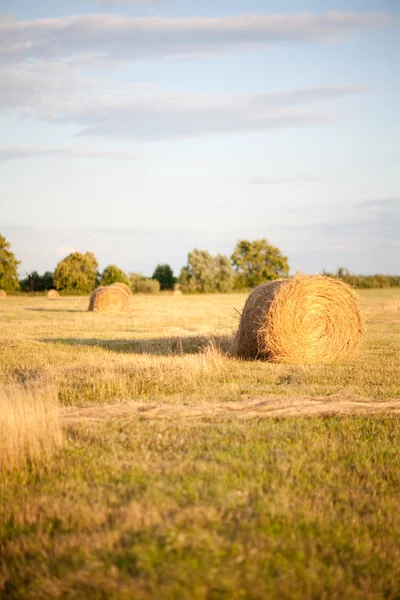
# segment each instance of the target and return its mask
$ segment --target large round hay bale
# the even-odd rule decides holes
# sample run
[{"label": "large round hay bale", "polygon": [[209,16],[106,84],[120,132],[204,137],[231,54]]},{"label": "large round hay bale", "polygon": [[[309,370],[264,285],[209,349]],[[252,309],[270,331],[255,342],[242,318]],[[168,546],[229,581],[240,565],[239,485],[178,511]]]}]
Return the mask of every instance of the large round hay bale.
[{"label": "large round hay bale", "polygon": [[118,287],[121,289],[125,290],[131,298],[133,296],[131,288],[126,284],[122,282],[114,282],[114,283],[110,285]]},{"label": "large round hay bale", "polygon": [[0,290],[0,298],[6,298],[7,295],[5,291],[1,289]]},{"label": "large round hay bale", "polygon": [[59,297],[59,293],[58,291],[54,289],[50,289],[47,293],[47,297],[50,299],[54,299]]},{"label": "large round hay bale", "polygon": [[245,304],[235,342],[235,353],[242,358],[258,358],[275,362],[306,363],[328,363],[344,359],[352,355],[358,348],[363,340],[364,330],[364,320],[361,313],[357,296],[349,286],[341,281],[323,276],[311,276],[298,274],[292,278],[259,285],[253,291]]},{"label": "large round hay bale", "polygon": [[126,291],[116,286],[111,285],[109,286],[97,288],[92,294],[89,305],[89,311],[98,312],[117,313],[127,311],[129,308],[130,302],[130,298]]}]

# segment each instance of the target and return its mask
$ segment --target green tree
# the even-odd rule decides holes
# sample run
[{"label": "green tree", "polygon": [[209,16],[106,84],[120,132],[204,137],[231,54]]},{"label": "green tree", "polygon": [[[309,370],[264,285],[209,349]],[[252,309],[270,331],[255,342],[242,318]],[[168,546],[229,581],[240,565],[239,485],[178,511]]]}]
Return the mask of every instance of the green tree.
[{"label": "green tree", "polygon": [[39,291],[43,291],[53,289],[54,285],[53,280],[53,273],[47,271],[43,275],[39,275],[37,271],[33,271],[27,275],[27,277],[20,282],[22,290],[28,292]]},{"label": "green tree", "polygon": [[268,243],[269,242],[265,239],[251,241],[245,240],[239,240],[232,255],[231,259],[237,273],[237,287],[252,287],[260,284],[266,281],[287,277],[289,273],[289,266],[287,257],[283,256],[280,250],[276,247]]},{"label": "green tree", "polygon": [[196,292],[196,283],[192,275],[190,268],[187,266],[181,268],[181,272],[178,279],[179,284],[182,292]]},{"label": "green tree", "polygon": [[187,292],[194,292],[207,293],[219,291],[226,292],[232,290],[234,276],[231,264],[228,257],[219,254],[214,258],[208,251],[195,249],[188,254],[188,264],[182,270],[179,279],[182,291]]},{"label": "green tree", "polygon": [[174,276],[172,268],[167,264],[158,264],[154,271],[153,276],[152,274],[152,279],[159,281],[161,290],[169,289],[173,289],[176,279]]},{"label": "green tree", "polygon": [[18,266],[20,263],[10,249],[11,246],[4,236],[0,235],[0,288],[7,292],[19,291],[20,287],[18,276]]},{"label": "green tree", "polygon": [[73,252],[58,263],[54,273],[54,284],[56,289],[68,291],[72,293],[90,293],[96,286],[98,282],[98,263],[93,253],[87,252],[83,254],[78,252]]},{"label": "green tree", "polygon": [[181,282],[181,291],[207,293],[215,291],[215,261],[211,254],[205,250],[194,249],[188,256],[188,265],[182,269],[180,284]]},{"label": "green tree", "polygon": [[360,288],[365,288],[369,289],[374,288],[381,288],[400,287],[400,276],[379,274],[371,275],[360,275],[352,274],[349,270],[344,267],[339,267],[335,273],[328,272],[324,268],[322,275],[339,279],[353,287]]},{"label": "green tree", "polygon": [[115,265],[108,265],[103,271],[101,278],[101,285],[106,286],[116,282],[120,282],[124,283],[130,287],[130,282],[128,277],[126,273],[121,269]]},{"label": "green tree", "polygon": [[216,287],[219,292],[226,293],[232,291],[234,283],[234,273],[230,259],[228,257],[221,254],[218,254],[215,259],[216,269]]}]

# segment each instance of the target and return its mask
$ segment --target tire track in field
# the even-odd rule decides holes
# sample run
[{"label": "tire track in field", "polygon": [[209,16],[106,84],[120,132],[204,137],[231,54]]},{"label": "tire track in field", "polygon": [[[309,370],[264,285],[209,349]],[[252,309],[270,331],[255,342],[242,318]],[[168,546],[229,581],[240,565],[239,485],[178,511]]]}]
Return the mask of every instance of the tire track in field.
[{"label": "tire track in field", "polygon": [[371,401],[367,399],[351,399],[345,396],[335,395],[330,397],[320,398],[301,397],[283,398],[278,397],[258,398],[249,401],[195,404],[197,405],[154,403],[147,403],[132,402],[98,405],[87,407],[66,407],[61,410],[62,423],[66,426],[84,422],[97,422],[108,418],[137,417],[148,419],[175,419],[233,418],[247,419],[265,417],[321,416],[348,415],[400,414],[400,397],[381,402]]}]

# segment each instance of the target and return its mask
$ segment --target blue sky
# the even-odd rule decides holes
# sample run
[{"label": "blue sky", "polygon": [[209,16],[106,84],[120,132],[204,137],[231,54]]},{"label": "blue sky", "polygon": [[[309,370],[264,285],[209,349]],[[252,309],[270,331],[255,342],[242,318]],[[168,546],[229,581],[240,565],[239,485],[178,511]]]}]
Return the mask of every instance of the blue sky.
[{"label": "blue sky", "polygon": [[398,1],[334,1],[205,0],[201,3],[173,0],[146,1],[122,0],[36,1],[0,0],[0,230],[9,240],[21,263],[20,272],[52,270],[60,259],[73,250],[94,251],[102,268],[113,262],[128,271],[138,271],[150,275],[158,262],[169,262],[177,273],[194,247],[230,255],[238,239],[266,237],[289,257],[291,270],[315,273],[342,265],[358,273],[399,273],[400,227],[399,75],[397,66],[400,14]]}]

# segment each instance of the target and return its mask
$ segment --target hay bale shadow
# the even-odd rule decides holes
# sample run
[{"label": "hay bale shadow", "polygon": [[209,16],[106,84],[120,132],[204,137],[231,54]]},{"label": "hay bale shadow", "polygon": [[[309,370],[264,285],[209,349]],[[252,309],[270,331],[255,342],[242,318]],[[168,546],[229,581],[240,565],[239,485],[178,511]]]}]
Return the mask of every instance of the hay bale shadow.
[{"label": "hay bale shadow", "polygon": [[113,352],[127,354],[146,354],[164,356],[175,355],[196,354],[202,352],[207,346],[212,345],[225,354],[229,355],[232,349],[233,337],[226,335],[221,336],[166,337],[143,339],[114,339],[108,340],[92,338],[88,339],[78,338],[44,338],[37,340],[45,343],[98,348],[102,348]]},{"label": "hay bale shadow", "polygon": [[49,312],[53,313],[57,312],[66,313],[80,313],[87,312],[87,310],[77,309],[62,309],[42,308],[33,308],[27,307],[22,309],[25,311],[42,312]]}]

